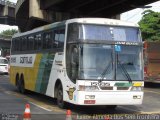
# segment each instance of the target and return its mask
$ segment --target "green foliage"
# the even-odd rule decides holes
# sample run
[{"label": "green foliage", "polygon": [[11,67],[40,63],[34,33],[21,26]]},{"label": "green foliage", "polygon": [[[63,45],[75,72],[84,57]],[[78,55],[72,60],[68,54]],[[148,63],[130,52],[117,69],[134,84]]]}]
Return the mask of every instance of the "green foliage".
[{"label": "green foliage", "polygon": [[143,16],[139,23],[137,23],[141,26],[140,27],[142,33],[142,36],[143,40],[152,41],[160,41],[160,12],[155,12],[151,10],[147,10],[142,13],[143,15]]},{"label": "green foliage", "polygon": [[14,29],[9,30],[11,29],[3,31],[0,33],[1,36],[11,36],[18,32],[18,30]]}]

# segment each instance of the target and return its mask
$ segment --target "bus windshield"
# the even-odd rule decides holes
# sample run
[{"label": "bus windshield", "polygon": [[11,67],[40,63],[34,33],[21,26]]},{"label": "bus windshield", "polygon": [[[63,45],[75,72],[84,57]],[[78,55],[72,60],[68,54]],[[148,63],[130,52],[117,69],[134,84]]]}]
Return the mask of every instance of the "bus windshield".
[{"label": "bus windshield", "polygon": [[142,48],[138,46],[121,46],[121,51],[115,53],[116,55],[116,64],[117,62],[116,69],[116,80],[130,80],[128,79],[135,80],[142,80],[142,71],[143,73],[142,68],[142,55],[141,50]]},{"label": "bus windshield", "polygon": [[[142,47],[138,45],[128,44],[124,44],[118,45],[117,41],[121,41],[124,43],[141,43],[141,40],[139,28],[135,27],[117,26],[102,25],[92,24],[84,24],[72,23],[68,25],[67,43],[68,41],[67,48],[67,68],[69,77],[75,81],[77,79],[83,79],[98,80],[96,79],[105,80],[126,80],[130,81],[135,80],[143,80],[143,71],[142,66],[143,68],[142,59]],[[119,46],[119,50],[117,51],[115,46]],[[81,41],[83,42],[79,44],[77,41]],[[91,41],[90,43],[84,42],[86,41]],[[112,42],[115,44],[110,44],[110,42]]]},{"label": "bus windshield", "polygon": [[69,33],[68,36],[69,41],[74,41],[79,39],[88,40],[100,40],[117,41],[126,41],[137,42],[141,41],[140,33],[139,28],[133,27],[117,26],[102,25],[84,24],[79,24],[73,23],[69,25],[68,29]]},{"label": "bus windshield", "polygon": [[104,78],[106,78],[110,80],[113,80],[114,78],[113,60],[113,47],[110,45],[103,45],[93,44],[89,44],[87,45],[81,45],[80,60],[80,78],[83,79],[97,79],[101,78],[104,71],[106,68],[106,75],[105,73]]},{"label": "bus windshield", "polygon": [[[80,62],[79,75],[80,79],[99,79],[103,78],[103,80],[130,80],[128,79],[135,80],[142,80],[142,69],[141,64],[142,64],[141,50],[139,46],[121,46],[121,51],[117,52],[116,51],[114,45],[109,45],[89,44],[85,44],[80,46]],[[129,75],[129,79],[128,77]]]}]

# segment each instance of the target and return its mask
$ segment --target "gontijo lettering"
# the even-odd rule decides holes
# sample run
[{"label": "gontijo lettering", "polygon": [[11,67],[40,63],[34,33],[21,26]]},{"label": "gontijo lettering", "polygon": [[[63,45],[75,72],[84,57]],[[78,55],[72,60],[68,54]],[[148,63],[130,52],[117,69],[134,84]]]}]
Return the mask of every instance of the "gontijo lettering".
[{"label": "gontijo lettering", "polygon": [[16,57],[11,57],[11,63],[16,63]]},{"label": "gontijo lettering", "polygon": [[32,64],[32,56],[30,57],[20,57],[20,63],[25,64]]}]

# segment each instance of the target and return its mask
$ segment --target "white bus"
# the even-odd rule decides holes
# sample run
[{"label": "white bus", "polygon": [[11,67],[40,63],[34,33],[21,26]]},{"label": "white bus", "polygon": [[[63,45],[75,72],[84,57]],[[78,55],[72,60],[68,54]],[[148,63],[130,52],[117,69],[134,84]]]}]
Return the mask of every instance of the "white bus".
[{"label": "white bus", "polygon": [[140,32],[138,25],[118,20],[99,18],[77,18],[51,24],[23,33],[16,34],[12,39],[11,57],[10,76],[10,80],[12,84],[16,85],[20,92],[24,93],[26,89],[32,91],[44,94],[57,99],[57,103],[59,107],[64,108],[67,102],[77,105],[105,105],[114,108],[118,105],[130,105],[141,104],[143,99],[143,88],[144,84],[143,73],[143,45]]}]

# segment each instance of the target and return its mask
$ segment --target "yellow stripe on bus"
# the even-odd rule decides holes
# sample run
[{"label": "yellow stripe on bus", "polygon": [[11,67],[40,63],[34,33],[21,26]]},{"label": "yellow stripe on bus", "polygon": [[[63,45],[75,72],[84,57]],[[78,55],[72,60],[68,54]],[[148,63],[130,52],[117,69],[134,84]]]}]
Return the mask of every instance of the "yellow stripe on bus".
[{"label": "yellow stripe on bus", "polygon": [[11,83],[15,85],[16,81],[15,83],[16,77],[17,72],[19,74],[19,78],[22,73],[24,77],[25,87],[27,89],[33,91],[35,90],[36,82],[38,76],[39,66],[42,56],[42,54],[37,54],[36,57],[34,64],[34,66],[30,68],[26,67],[21,67],[11,66],[11,68],[9,68],[14,70],[10,70],[13,72],[10,73],[10,77]]},{"label": "yellow stripe on bus", "polygon": [[26,74],[25,72],[24,76],[28,77],[24,80],[27,81],[27,84],[24,86],[28,89],[34,91],[35,90],[36,82],[38,75],[39,67],[42,56],[42,54],[37,54],[36,57],[34,65],[34,67],[29,69],[24,68],[26,69]]},{"label": "yellow stripe on bus", "polygon": [[142,86],[142,83],[141,82],[137,82],[132,84],[134,85],[132,86],[137,87]]}]

